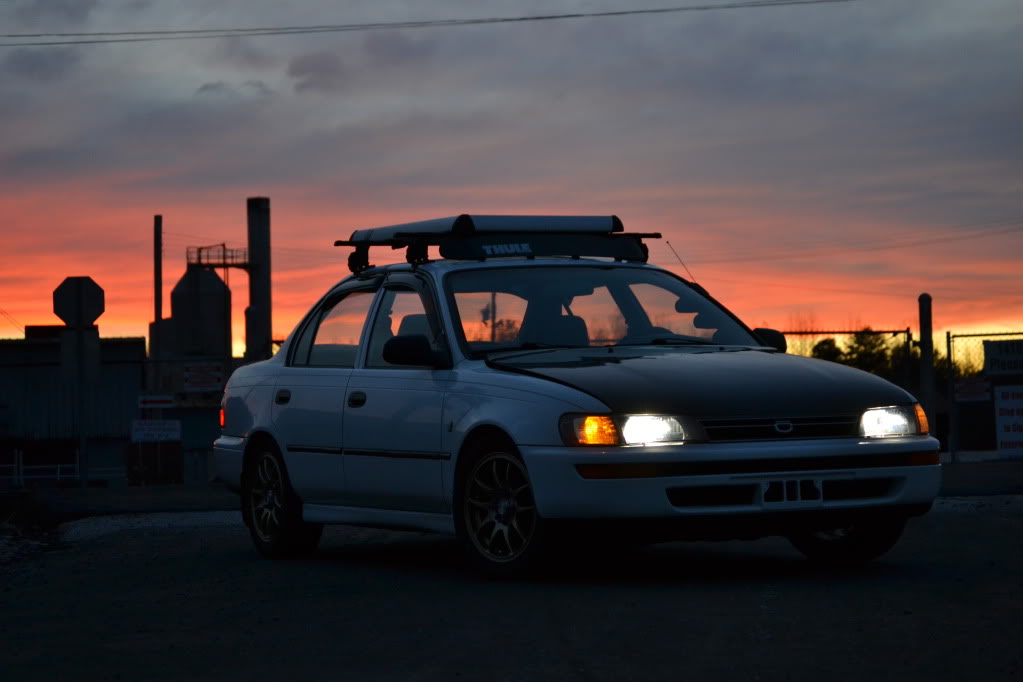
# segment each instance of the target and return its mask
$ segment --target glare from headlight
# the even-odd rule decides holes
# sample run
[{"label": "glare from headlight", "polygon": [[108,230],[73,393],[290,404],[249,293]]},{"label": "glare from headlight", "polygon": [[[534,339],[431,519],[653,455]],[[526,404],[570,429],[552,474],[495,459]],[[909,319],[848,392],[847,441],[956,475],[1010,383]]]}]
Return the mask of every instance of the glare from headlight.
[{"label": "glare from headlight", "polygon": [[684,441],[685,435],[682,426],[676,418],[668,416],[637,415],[625,417],[622,433],[625,442],[630,445],[641,444],[675,443]]},{"label": "glare from headlight", "polygon": [[918,426],[913,406],[900,406],[898,407],[887,407],[870,409],[864,412],[861,418],[860,431],[861,436],[870,438],[903,436],[916,434]]}]

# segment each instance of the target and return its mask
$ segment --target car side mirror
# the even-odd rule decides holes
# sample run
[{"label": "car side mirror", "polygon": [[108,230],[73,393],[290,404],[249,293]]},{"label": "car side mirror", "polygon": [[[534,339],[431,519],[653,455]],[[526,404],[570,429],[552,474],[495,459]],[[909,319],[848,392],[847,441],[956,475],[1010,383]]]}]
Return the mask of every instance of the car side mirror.
[{"label": "car side mirror", "polygon": [[444,364],[441,354],[433,350],[429,340],[425,335],[417,334],[399,335],[390,338],[383,346],[383,359],[390,364],[405,366],[436,367]]},{"label": "car side mirror", "polygon": [[787,342],[783,333],[774,329],[766,328],[757,328],[753,330],[758,339],[765,345],[774,348],[783,353],[787,352]]}]

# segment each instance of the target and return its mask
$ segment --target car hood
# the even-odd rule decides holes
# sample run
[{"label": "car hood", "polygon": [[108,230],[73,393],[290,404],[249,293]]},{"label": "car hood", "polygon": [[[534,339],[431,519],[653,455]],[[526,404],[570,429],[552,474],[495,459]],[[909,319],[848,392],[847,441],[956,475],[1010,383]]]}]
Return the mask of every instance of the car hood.
[{"label": "car hood", "polygon": [[613,412],[677,414],[707,419],[812,417],[857,414],[869,407],[913,403],[912,394],[874,375],[831,362],[759,349],[740,347],[675,347],[637,347],[554,349],[493,357],[487,362],[495,368],[538,376],[577,388],[603,401]]}]

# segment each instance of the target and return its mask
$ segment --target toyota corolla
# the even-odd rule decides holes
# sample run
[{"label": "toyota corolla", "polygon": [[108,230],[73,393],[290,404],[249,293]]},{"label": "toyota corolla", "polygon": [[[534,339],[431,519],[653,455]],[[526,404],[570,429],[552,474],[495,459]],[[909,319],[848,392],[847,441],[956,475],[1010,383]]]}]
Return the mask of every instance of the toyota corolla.
[{"label": "toyota corolla", "polygon": [[[874,375],[829,362],[787,354],[780,332],[749,328],[697,284],[648,263],[645,241],[660,235],[626,233],[617,217],[465,216],[358,231],[337,245],[354,248],[348,259],[353,274],[330,288],[298,325],[273,358],[235,370],[224,392],[223,433],[214,446],[220,478],[240,492],[243,517],[258,551],[268,557],[304,556],[317,548],[324,523],[436,531],[459,536],[471,561],[493,575],[514,575],[539,564],[571,529],[650,542],[669,539],[732,539],[782,535],[810,559],[844,563],[872,560],[894,546],[909,519],[928,511],[941,485],[937,440],[929,436],[926,415],[912,395]],[[379,268],[369,264],[369,248],[379,246],[406,250],[406,262]]]}]

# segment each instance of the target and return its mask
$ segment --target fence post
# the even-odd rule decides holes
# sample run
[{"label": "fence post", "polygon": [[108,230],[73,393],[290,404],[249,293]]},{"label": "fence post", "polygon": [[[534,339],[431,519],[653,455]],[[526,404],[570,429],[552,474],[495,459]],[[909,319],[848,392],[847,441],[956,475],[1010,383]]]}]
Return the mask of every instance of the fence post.
[{"label": "fence post", "polygon": [[930,431],[934,433],[935,417],[934,407],[935,391],[935,383],[933,357],[932,297],[928,294],[923,293],[918,297],[919,307],[920,340],[921,356],[920,360],[921,378],[920,400],[931,425]]},{"label": "fence post", "polygon": [[947,372],[948,382],[948,396],[949,426],[948,447],[952,463],[958,461],[958,449],[957,445],[959,426],[958,404],[955,393],[955,383],[956,369],[953,352],[953,339],[951,331],[946,330],[946,351],[948,366]]}]

